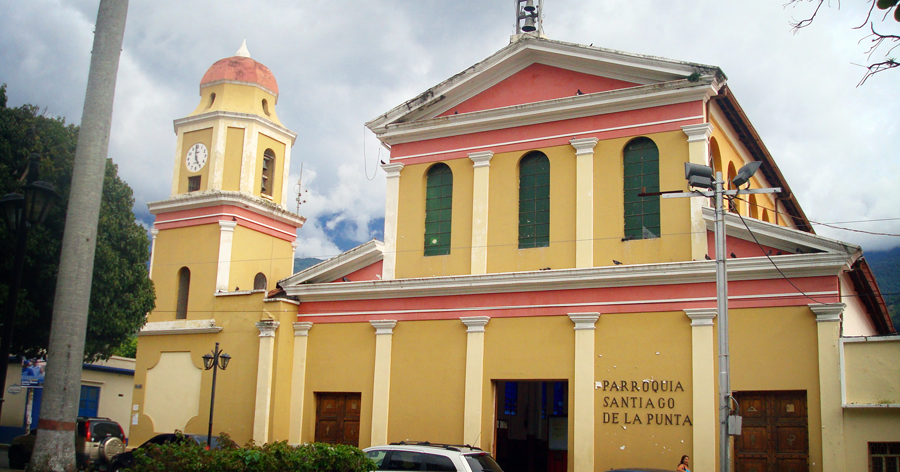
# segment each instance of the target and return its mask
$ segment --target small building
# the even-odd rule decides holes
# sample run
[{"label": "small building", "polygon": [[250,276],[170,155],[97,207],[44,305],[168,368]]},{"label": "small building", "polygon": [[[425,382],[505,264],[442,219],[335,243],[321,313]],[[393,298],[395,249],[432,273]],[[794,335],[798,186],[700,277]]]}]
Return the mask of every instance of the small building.
[{"label": "small building", "polygon": [[[134,377],[135,359],[113,356],[108,360],[82,365],[81,390],[78,415],[83,416],[107,417],[119,423],[128,438],[131,421],[131,411]],[[39,385],[35,386],[22,386],[22,372],[24,363],[20,357],[12,356],[9,360],[9,364],[6,382],[7,390],[0,419],[0,444],[9,444],[12,439],[27,432],[29,427],[35,429],[39,419],[43,388]]]},{"label": "small building", "polygon": [[900,343],[861,247],[816,235],[800,205],[718,67],[633,54],[523,34],[496,53],[366,124],[390,150],[384,243],[374,240],[299,273],[289,275],[292,235],[304,220],[286,210],[284,187],[293,135],[274,116],[277,87],[267,68],[241,55],[214,63],[201,82],[201,103],[190,116],[176,121],[176,167],[171,198],[149,205],[156,216],[152,269],[159,300],[140,336],[135,381],[136,439],[174,430],[206,431],[213,372],[205,372],[201,357],[217,344],[232,356],[227,371],[218,372],[214,427],[238,440],[342,443],[364,447],[405,440],[469,444],[491,451],[507,470],[582,472],[629,466],[671,468],[687,453],[697,471],[718,469],[716,256],[713,241],[714,210],[704,198],[662,199],[659,192],[686,191],[685,162],[711,166],[730,183],[744,164],[761,163],[748,188],[781,188],[777,194],[743,194],[729,201],[726,225],[732,391],[744,427],[732,446],[736,470],[861,471],[869,461],[895,457],[900,437],[900,387],[896,361]]}]

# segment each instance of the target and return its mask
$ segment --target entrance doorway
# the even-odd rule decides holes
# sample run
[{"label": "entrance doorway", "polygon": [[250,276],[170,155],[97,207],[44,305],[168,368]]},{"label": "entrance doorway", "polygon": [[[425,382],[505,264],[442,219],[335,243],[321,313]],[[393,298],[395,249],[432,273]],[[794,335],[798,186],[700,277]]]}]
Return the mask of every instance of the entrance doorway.
[{"label": "entrance doorway", "polygon": [[361,393],[324,393],[316,392],[316,418],[315,441],[326,443],[359,446],[359,431],[361,400]]},{"label": "entrance doorway", "polygon": [[503,469],[527,472],[565,472],[567,467],[568,393],[568,381],[494,381],[496,394],[495,429],[496,460]]},{"label": "entrance doorway", "polygon": [[808,432],[807,399],[805,391],[783,391],[781,392],[735,392],[734,396],[740,406],[740,414],[743,418],[742,435],[735,437],[735,472],[808,472],[809,455]]}]

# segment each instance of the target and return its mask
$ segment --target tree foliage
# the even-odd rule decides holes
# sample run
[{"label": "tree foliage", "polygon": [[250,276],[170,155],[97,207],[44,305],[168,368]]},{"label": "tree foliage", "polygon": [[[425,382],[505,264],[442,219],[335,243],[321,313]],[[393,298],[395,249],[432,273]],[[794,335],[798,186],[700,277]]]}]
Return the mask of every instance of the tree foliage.
[{"label": "tree foliage", "polygon": [[[65,123],[65,118],[48,118],[35,105],[7,108],[6,84],[0,86],[0,193],[21,192],[24,181],[20,179],[27,163],[28,156],[36,152],[40,157],[40,179],[53,184],[62,197],[43,223],[30,229],[22,282],[16,316],[12,352],[30,356],[41,356],[48,346],[54,296],[79,127]],[[136,223],[132,210],[134,202],[132,189],[117,176],[117,166],[108,158],[105,174],[99,221],[84,358],[88,361],[108,358],[116,348],[128,340],[145,323],[145,314],[154,308],[155,296],[152,283],[148,277],[149,242],[144,229]],[[13,261],[14,236],[3,227],[0,231],[0,274],[10,274]],[[0,302],[5,302],[11,281],[8,276],[0,276]]]},{"label": "tree foliage", "polygon": [[[866,72],[857,86],[863,85],[869,78],[878,73],[900,66],[900,61],[891,56],[900,44],[900,35],[886,34],[882,28],[886,27],[885,22],[892,25],[891,18],[896,22],[900,22],[900,0],[866,0],[868,10],[864,20],[856,29],[868,29],[870,33],[861,39],[860,42],[867,41],[870,47],[867,52],[870,63],[865,66]],[[802,20],[790,22],[795,32],[812,24],[826,0],[788,0],[787,6],[795,6],[805,3],[815,3],[815,10]],[[877,54],[883,54],[884,60],[871,62],[872,57]],[[879,21],[879,29],[876,30],[875,21]]]}]

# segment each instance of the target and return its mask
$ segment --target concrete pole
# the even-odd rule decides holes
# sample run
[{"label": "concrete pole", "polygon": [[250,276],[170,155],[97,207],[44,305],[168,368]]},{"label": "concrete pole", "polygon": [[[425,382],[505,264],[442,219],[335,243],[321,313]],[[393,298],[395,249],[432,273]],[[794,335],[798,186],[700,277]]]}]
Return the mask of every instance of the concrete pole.
[{"label": "concrete pole", "polygon": [[41,413],[31,467],[33,472],[76,471],[74,446],[85,338],[96,244],[97,226],[105,171],[117,71],[123,40],[128,0],[100,0],[81,127],[79,132],[55,297]]}]

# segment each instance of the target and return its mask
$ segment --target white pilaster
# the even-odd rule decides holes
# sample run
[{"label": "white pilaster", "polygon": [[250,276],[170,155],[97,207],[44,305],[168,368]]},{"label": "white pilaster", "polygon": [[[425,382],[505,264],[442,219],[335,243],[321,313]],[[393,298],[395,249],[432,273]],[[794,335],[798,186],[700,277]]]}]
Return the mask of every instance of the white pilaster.
[{"label": "white pilaster", "polygon": [[396,320],[369,321],[376,330],[375,362],[373,392],[371,446],[388,444],[388,424],[390,388],[392,338],[393,328],[398,324]]},{"label": "white pilaster", "polygon": [[[709,123],[681,126],[687,136],[689,151],[688,162],[703,165],[709,165],[709,139],[714,127]],[[702,208],[706,202],[704,198],[689,198],[690,204],[691,238],[692,259],[702,261],[708,253],[707,233],[706,224],[702,216]]]},{"label": "white pilaster", "polygon": [[494,153],[490,151],[482,151],[468,154],[469,158],[473,161],[474,171],[472,227],[471,274],[487,274],[488,215],[489,201],[489,165]]},{"label": "white pilaster", "polygon": [[288,444],[301,444],[308,441],[303,441],[302,434],[302,423],[304,410],[305,388],[305,380],[307,357],[308,334],[313,324],[312,322],[293,322],[294,342],[291,387],[291,400]]},{"label": "white pilaster", "polygon": [[150,261],[148,278],[152,279],[153,270],[155,257],[155,246],[157,241],[157,237],[159,233],[159,230],[154,228],[150,230],[151,236]]},{"label": "white pilaster", "polygon": [[716,470],[716,445],[718,438],[718,402],[716,376],[716,352],[714,342],[714,320],[718,311],[714,308],[701,308],[699,309],[684,309],[685,313],[691,321],[692,365],[692,382],[693,438],[692,465],[698,470]]},{"label": "white pilaster", "polygon": [[600,317],[600,313],[576,313],[568,315],[575,325],[574,379],[573,383],[574,403],[573,414],[574,422],[572,443],[573,447],[573,471],[578,472],[591,472],[595,471],[594,456],[595,443],[594,438],[594,382],[595,325]]},{"label": "white pilaster", "polygon": [[244,130],[244,146],[242,151],[241,170],[240,191],[251,194],[259,195],[259,184],[256,169],[259,141],[259,127],[255,122],[250,122]]},{"label": "white pilaster", "polygon": [[841,317],[846,305],[842,303],[833,303],[829,304],[810,304],[809,307],[816,316],[818,336],[818,355],[822,436],[822,472],[843,472],[845,465],[844,427],[840,377],[841,371],[839,350],[841,327]]},{"label": "white pilaster", "polygon": [[234,230],[237,224],[237,221],[219,221],[220,229],[220,236],[218,262],[217,268],[216,291],[228,291],[230,272],[230,266],[232,255],[233,240]]},{"label": "white pilaster", "polygon": [[401,171],[404,166],[402,163],[389,163],[381,166],[385,173],[387,182],[384,233],[384,252],[382,280],[390,280],[395,278],[397,239],[397,231],[399,211],[400,175]]},{"label": "white pilaster", "polygon": [[258,361],[256,391],[253,431],[253,440],[258,444],[264,444],[268,442],[268,434],[269,430],[274,362],[274,351],[275,333],[280,323],[272,320],[259,321],[256,325],[260,332],[260,339]]},{"label": "white pilaster", "polygon": [[593,224],[594,210],[593,202],[594,176],[594,150],[598,142],[598,138],[580,138],[571,140],[570,143],[576,150],[576,268],[594,267],[593,250],[594,228]]},{"label": "white pilaster", "polygon": [[214,189],[221,190],[223,182],[225,162],[225,156],[227,137],[227,126],[224,120],[218,120],[212,129],[212,133],[210,155],[208,159],[209,168],[207,172],[208,177],[207,189]]},{"label": "white pilaster", "polygon": [[464,432],[463,443],[477,447],[481,447],[483,410],[483,398],[484,343],[485,325],[489,322],[490,318],[486,316],[460,317],[460,319],[467,327],[467,345],[464,416]]}]

